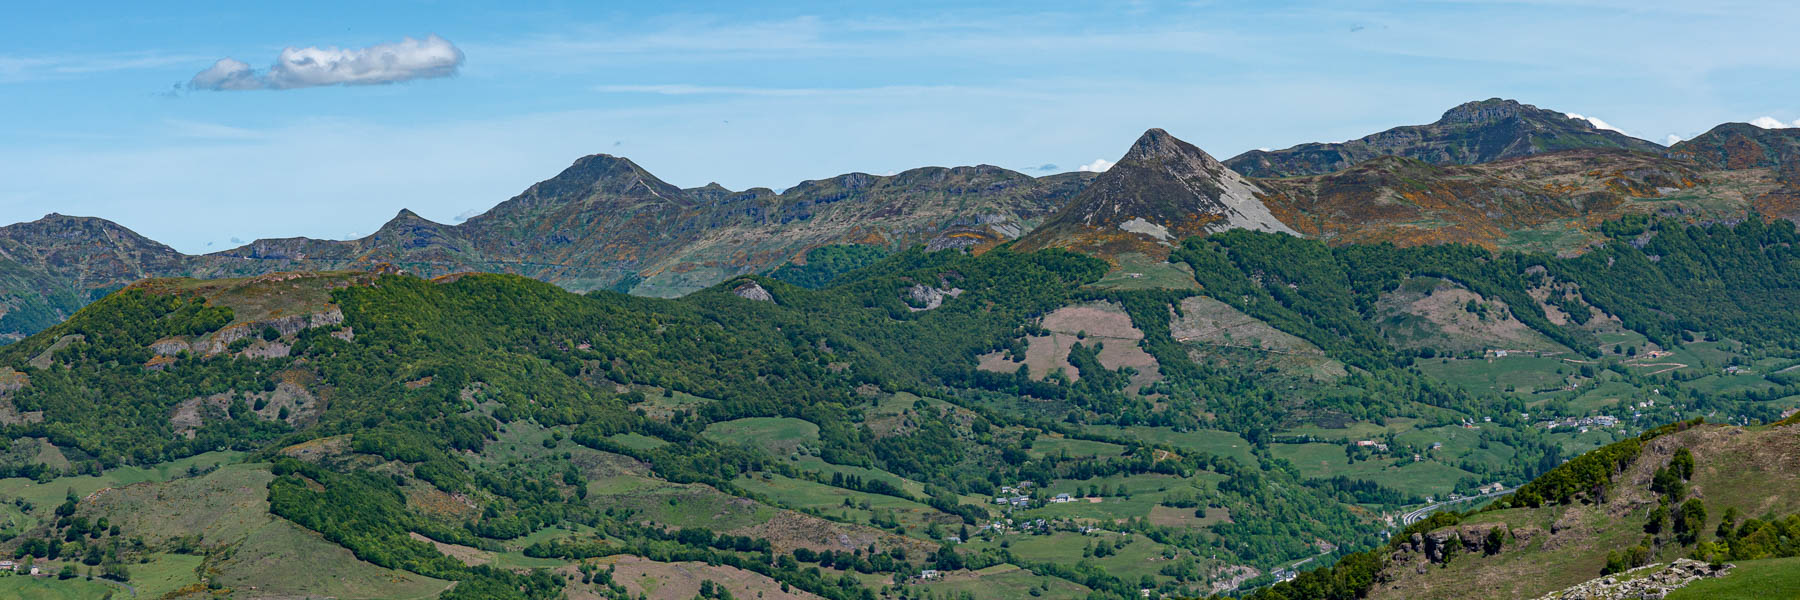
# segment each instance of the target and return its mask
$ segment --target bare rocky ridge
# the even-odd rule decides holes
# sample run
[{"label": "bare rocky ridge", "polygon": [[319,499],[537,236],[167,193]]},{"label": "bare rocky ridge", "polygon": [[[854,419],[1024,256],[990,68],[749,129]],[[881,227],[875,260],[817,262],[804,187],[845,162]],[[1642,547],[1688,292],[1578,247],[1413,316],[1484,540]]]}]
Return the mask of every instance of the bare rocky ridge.
[{"label": "bare rocky ridge", "polygon": [[801,183],[779,194],[761,187],[735,193],[716,184],[684,190],[662,181],[627,158],[596,154],[578,160],[563,172],[459,226],[437,224],[404,210],[371,237],[343,242],[303,239],[264,240],[215,254],[218,275],[240,275],[269,270],[271,261],[277,270],[343,269],[385,261],[425,277],[461,271],[515,272],[575,290],[612,289],[643,295],[677,296],[709,286],[734,276],[769,269],[815,246],[846,243],[903,246],[921,242],[947,248],[991,244],[1018,237],[1073,196],[1092,175],[1068,174],[1038,178],[991,166],[915,169],[888,177],[857,173]]},{"label": "bare rocky ridge", "polygon": [[1404,157],[1439,165],[1466,165],[1569,149],[1618,149],[1661,154],[1662,146],[1614,131],[1599,129],[1592,122],[1511,100],[1495,98],[1458,105],[1445,112],[1439,120],[1431,124],[1398,127],[1341,143],[1310,143],[1273,151],[1254,150],[1224,161],[1232,169],[1251,177],[1282,177],[1325,174],[1340,171],[1361,162],[1384,156]]}]

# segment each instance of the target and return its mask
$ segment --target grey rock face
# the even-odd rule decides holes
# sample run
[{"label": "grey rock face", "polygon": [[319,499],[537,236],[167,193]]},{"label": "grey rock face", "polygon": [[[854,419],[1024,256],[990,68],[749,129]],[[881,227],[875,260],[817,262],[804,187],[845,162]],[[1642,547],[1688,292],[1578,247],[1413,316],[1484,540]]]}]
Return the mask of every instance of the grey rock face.
[{"label": "grey rock face", "polygon": [[740,297],[755,301],[774,303],[775,299],[767,290],[754,281],[750,281],[735,287],[731,292]]}]

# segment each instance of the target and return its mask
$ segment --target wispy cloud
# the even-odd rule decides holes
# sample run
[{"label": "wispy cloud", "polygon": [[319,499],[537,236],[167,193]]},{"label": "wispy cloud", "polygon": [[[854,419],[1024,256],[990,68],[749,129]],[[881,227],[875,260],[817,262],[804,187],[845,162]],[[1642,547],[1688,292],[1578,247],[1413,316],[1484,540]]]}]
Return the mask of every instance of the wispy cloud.
[{"label": "wispy cloud", "polygon": [[806,16],[758,21],[716,18],[693,18],[621,29],[611,24],[581,24],[508,42],[474,45],[486,59],[522,68],[575,71],[606,63],[680,63],[808,58],[981,57],[1008,60],[1080,50],[1088,53],[1110,51],[1133,52],[1155,51],[1181,55],[1208,54],[1227,58],[1251,41],[1233,29],[1213,26],[1189,27],[1182,25],[1124,31],[1105,31],[1071,27],[1085,22],[1083,15],[1050,12],[1030,15],[984,15],[965,18],[897,19],[825,18]]},{"label": "wispy cloud", "polygon": [[406,38],[399,42],[375,45],[360,49],[342,49],[335,47],[289,47],[282,50],[273,66],[259,72],[243,61],[227,57],[193,76],[187,84],[189,89],[221,91],[260,90],[279,90],[336,85],[366,85],[394,83],[418,79],[453,76],[464,62],[464,53],[448,40],[433,34],[422,39]]},{"label": "wispy cloud", "polygon": [[668,96],[736,96],[759,97],[801,97],[871,95],[876,94],[886,96],[951,92],[982,93],[998,90],[1004,88],[971,88],[956,86],[883,86],[848,88],[795,88],[727,86],[682,84],[606,84],[592,87],[597,92],[611,94],[642,94]]},{"label": "wispy cloud", "polygon": [[264,133],[253,130],[219,124],[175,119],[168,119],[163,122],[174,135],[185,138],[216,140],[258,140],[266,137]]},{"label": "wispy cloud", "polygon": [[821,88],[768,88],[679,84],[619,84],[594,86],[594,90],[603,93],[663,95],[670,96],[715,95],[789,97],[820,95],[832,91]]},{"label": "wispy cloud", "polygon": [[203,59],[197,55],[172,54],[159,52],[132,52],[83,55],[0,56],[0,83],[16,83],[119,71],[162,68]]}]

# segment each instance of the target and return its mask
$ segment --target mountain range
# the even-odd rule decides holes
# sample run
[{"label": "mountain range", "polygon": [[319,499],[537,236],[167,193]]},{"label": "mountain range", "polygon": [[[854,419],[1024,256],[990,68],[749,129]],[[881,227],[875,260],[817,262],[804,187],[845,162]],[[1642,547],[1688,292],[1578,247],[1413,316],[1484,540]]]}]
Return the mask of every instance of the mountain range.
[{"label": "mountain range", "polygon": [[1111,258],[1123,253],[1161,257],[1182,236],[1239,227],[1323,237],[1336,243],[1387,241],[1403,244],[1461,242],[1503,248],[1574,252],[1597,240],[1591,226],[1621,213],[1655,213],[1697,221],[1738,219],[1750,211],[1781,218],[1800,214],[1799,130],[1771,130],[1730,123],[1669,148],[1595,127],[1592,122],[1509,100],[1492,99],[1456,106],[1431,125],[1400,127],[1341,144],[1308,144],[1280,151],[1253,151],[1220,163],[1198,148],[1155,128],[1142,136],[1109,172],[1033,176],[993,166],[919,168],[889,176],[854,173],[805,182],[779,193],[764,187],[735,192],[714,184],[687,190],[668,184],[627,158],[595,154],[459,225],[435,223],[405,209],[367,238],[345,241],[304,238],[265,239],[213,254],[185,255],[102,219],[53,216],[0,228],[0,340],[14,340],[55,323],[101,295],[146,276],[226,277],[294,270],[359,269],[385,263],[426,277],[470,270],[521,274],[577,291],[608,289],[661,298],[686,294],[734,276],[805,262],[810,250],[858,244],[885,253],[921,243],[930,248],[985,248],[1016,239],[1027,248],[1068,247]]},{"label": "mountain range", "polygon": [[[267,239],[213,255],[187,256],[101,219],[58,216],[0,228],[6,324],[18,341],[0,347],[0,598],[432,598],[443,600],[770,600],[1542,598],[1800,598],[1800,232],[1793,213],[1795,132],[1728,125],[1666,150],[1585,146],[1463,163],[1442,149],[1372,157],[1328,173],[1250,178],[1163,130],[1146,130],[1109,171],[1034,177],[994,167],[921,168],[890,176],[847,174],[782,191],[673,187],[626,158],[594,154],[461,225],[437,224],[407,210],[362,240]],[[1534,128],[1511,106],[1461,112],[1489,124],[1455,131],[1490,140]]]}]

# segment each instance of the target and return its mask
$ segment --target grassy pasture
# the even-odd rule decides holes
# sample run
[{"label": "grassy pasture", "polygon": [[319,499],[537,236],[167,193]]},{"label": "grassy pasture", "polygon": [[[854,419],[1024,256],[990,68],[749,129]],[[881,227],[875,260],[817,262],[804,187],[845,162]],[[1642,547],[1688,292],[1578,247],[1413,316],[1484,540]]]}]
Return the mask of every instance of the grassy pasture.
[{"label": "grassy pasture", "polygon": [[[867,524],[875,511],[892,511],[897,519],[911,532],[920,532],[933,521],[952,527],[960,525],[960,521],[921,503],[885,495],[864,493],[814,482],[777,475],[772,475],[766,479],[759,477],[744,477],[737,480],[737,484],[745,489],[763,496],[781,505],[797,509],[816,509],[827,515],[848,515],[850,521]],[[859,507],[865,502],[869,503],[868,511]],[[854,506],[845,506],[845,500],[849,500]]]},{"label": "grassy pasture", "polygon": [[1042,437],[1035,441],[1030,454],[1036,457],[1066,455],[1073,458],[1111,457],[1121,455],[1125,450],[1124,446],[1109,443],[1058,437]]},{"label": "grassy pasture", "polygon": [[[980,598],[992,598],[996,600],[1026,600],[1034,598],[1060,599],[1085,597],[1089,590],[1083,586],[1057,578],[1040,576],[1011,564],[1001,564],[967,574],[954,575],[943,580],[923,584],[918,586],[935,594],[952,594],[959,595],[966,592]],[[1040,595],[1031,593],[1034,588],[1040,591]]]},{"label": "grassy pasture", "polygon": [[1138,426],[1123,427],[1109,426],[1089,426],[1089,430],[1113,436],[1141,439],[1149,443],[1166,444],[1181,450],[1204,452],[1215,455],[1232,457],[1245,464],[1257,464],[1250,453],[1251,445],[1239,435],[1230,432],[1214,430],[1201,430],[1178,432],[1171,428]]},{"label": "grassy pasture", "polygon": [[119,589],[107,583],[82,579],[60,580],[53,577],[10,576],[0,576],[0,597],[11,598],[19,600],[98,600]]},{"label": "grassy pasture", "polygon": [[1800,557],[1736,562],[1735,567],[1726,577],[1698,581],[1672,592],[1667,600],[1759,600],[1769,598],[1800,598]]},{"label": "grassy pasture", "polygon": [[708,426],[703,435],[716,441],[727,443],[749,444],[761,447],[777,457],[792,454],[801,444],[816,444],[819,439],[817,425],[800,419],[777,417],[755,417],[715,423]]}]

